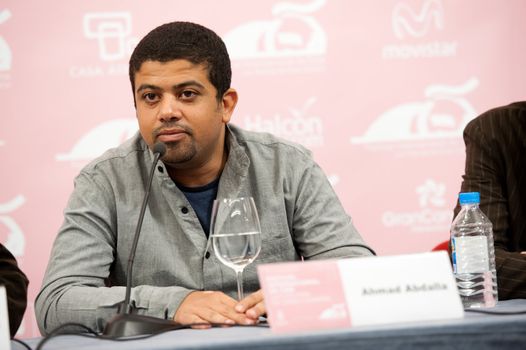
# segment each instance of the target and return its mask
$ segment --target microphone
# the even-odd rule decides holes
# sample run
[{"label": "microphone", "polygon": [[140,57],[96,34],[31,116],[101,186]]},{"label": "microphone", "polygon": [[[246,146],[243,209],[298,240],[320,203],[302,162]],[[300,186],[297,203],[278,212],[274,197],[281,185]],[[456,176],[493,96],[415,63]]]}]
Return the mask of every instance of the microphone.
[{"label": "microphone", "polygon": [[153,177],[158,160],[166,153],[166,148],[165,144],[161,142],[157,142],[153,147],[154,159],[150,170],[149,177],[136,228],[127,267],[126,288],[125,299],[119,306],[117,314],[112,319],[108,321],[103,331],[102,336],[108,338],[116,338],[159,333],[167,330],[179,328],[180,325],[171,320],[167,320],[143,315],[137,315],[135,305],[130,303],[131,287],[134,260],[146,208],[150,194]]}]

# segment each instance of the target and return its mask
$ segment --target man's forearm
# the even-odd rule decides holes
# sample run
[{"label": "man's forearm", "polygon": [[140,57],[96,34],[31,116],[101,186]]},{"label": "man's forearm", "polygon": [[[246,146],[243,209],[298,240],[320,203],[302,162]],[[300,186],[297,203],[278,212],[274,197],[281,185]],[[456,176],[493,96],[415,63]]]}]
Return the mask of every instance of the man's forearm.
[{"label": "man's forearm", "polygon": [[[80,323],[98,332],[102,331],[106,323],[117,311],[118,305],[124,300],[125,292],[125,287],[94,287],[74,285],[63,286],[61,290],[50,284],[44,288],[35,303],[38,324],[41,332],[47,334],[60,325],[71,322]],[[170,287],[139,286],[132,288],[131,300],[135,305],[139,314],[166,319],[172,319],[181,302],[191,290],[176,286]]]}]

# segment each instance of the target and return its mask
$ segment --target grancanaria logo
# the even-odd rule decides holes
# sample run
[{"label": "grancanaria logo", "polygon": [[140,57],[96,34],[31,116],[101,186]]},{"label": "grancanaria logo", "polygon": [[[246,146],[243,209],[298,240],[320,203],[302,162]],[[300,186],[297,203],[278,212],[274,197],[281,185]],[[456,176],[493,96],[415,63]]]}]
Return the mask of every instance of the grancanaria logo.
[{"label": "grancanaria logo", "polygon": [[410,212],[401,212],[387,211],[382,216],[382,221],[386,228],[406,227],[415,232],[441,231],[448,230],[452,219],[453,214],[451,210],[446,207],[445,195],[446,187],[444,183],[438,182],[432,179],[426,179],[423,184],[416,187],[415,192],[418,197],[418,202],[421,209]]}]

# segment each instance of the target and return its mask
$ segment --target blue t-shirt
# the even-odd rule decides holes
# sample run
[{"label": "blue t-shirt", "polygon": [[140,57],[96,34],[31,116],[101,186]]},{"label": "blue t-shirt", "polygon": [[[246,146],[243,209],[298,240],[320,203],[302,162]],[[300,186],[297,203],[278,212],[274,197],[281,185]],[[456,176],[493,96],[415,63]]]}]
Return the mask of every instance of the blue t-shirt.
[{"label": "blue t-shirt", "polygon": [[213,202],[215,200],[218,190],[219,178],[210,183],[200,187],[187,187],[176,183],[177,187],[182,191],[196,213],[200,223],[207,237],[209,236],[211,216],[212,212]]}]

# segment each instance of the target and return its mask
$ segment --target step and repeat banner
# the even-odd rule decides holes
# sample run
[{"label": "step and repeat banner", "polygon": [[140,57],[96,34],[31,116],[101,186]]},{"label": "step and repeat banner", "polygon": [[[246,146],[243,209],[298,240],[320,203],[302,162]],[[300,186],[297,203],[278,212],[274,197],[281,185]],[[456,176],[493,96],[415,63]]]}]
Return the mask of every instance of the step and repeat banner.
[{"label": "step and repeat banner", "polygon": [[362,236],[382,255],[428,251],[447,238],[464,166],[463,127],[472,119],[489,108],[525,99],[526,25],[526,2],[521,0],[381,0],[375,1],[343,0],[200,0],[192,1],[166,0],[131,1],[87,0],[33,1],[1,0],[0,5],[0,156],[2,166],[0,192],[0,240],[11,250],[30,279],[29,304],[19,335],[26,338],[38,335],[32,304],[40,287],[54,237],[63,220],[62,213],[73,187],[73,179],[85,164],[109,148],[117,146],[138,130],[127,71],[129,55],[140,38],[159,24],[179,20],[198,22],[216,31],[226,42],[233,65],[233,85],[241,97],[232,122],[247,129],[266,131],[307,146],[319,162]]}]

